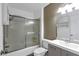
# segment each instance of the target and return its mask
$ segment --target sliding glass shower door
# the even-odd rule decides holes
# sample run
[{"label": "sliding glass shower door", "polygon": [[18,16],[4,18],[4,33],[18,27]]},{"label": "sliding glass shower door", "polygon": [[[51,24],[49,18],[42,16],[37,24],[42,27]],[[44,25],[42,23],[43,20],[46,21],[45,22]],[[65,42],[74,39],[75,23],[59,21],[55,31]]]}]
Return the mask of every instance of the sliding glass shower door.
[{"label": "sliding glass shower door", "polygon": [[18,50],[28,47],[33,46],[39,44],[39,35],[40,31],[38,30],[40,29],[39,26],[40,28],[39,24],[40,24],[39,20],[36,19],[36,20],[31,19],[33,20],[30,19],[26,19],[22,17],[14,16],[10,16],[10,24],[8,26],[4,26],[4,49],[6,53]]},{"label": "sliding glass shower door", "polygon": [[26,22],[25,25],[25,35],[26,45],[25,43],[26,47],[27,47],[35,45],[39,43],[39,31],[40,33],[39,29],[40,30],[39,26],[40,28],[39,24],[39,20],[26,20],[28,21],[24,21]]}]

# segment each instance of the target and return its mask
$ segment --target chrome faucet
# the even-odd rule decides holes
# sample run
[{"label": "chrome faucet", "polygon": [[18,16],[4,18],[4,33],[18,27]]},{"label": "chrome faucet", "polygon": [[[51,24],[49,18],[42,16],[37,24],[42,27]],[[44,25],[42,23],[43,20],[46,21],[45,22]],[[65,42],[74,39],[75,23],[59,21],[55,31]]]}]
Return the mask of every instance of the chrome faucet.
[{"label": "chrome faucet", "polygon": [[65,41],[69,43],[72,42],[72,38],[73,34],[70,34],[69,37],[69,39],[62,39]]},{"label": "chrome faucet", "polygon": [[70,38],[69,41],[72,42],[72,38],[73,34],[70,34]]}]

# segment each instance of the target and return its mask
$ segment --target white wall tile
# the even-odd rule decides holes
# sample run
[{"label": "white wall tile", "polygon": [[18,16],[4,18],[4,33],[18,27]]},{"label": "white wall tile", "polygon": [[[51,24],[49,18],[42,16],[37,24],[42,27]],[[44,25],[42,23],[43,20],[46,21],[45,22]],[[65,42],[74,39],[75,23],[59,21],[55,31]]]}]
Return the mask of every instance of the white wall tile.
[{"label": "white wall tile", "polygon": [[0,51],[3,50],[3,32],[2,21],[2,4],[0,2]]}]

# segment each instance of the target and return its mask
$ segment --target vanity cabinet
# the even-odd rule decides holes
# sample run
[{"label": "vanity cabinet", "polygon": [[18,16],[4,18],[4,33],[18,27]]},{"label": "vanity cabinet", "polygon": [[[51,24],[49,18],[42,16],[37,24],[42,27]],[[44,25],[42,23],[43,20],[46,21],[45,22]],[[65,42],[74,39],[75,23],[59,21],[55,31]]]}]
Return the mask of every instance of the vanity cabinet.
[{"label": "vanity cabinet", "polygon": [[78,55],[68,51],[61,49],[61,56],[78,56]]},{"label": "vanity cabinet", "polygon": [[60,56],[60,52],[61,54],[60,50],[62,49],[56,47],[49,44],[48,47],[48,55],[51,56]]},{"label": "vanity cabinet", "polygon": [[60,48],[50,44],[48,44],[48,56],[79,56],[73,53]]}]

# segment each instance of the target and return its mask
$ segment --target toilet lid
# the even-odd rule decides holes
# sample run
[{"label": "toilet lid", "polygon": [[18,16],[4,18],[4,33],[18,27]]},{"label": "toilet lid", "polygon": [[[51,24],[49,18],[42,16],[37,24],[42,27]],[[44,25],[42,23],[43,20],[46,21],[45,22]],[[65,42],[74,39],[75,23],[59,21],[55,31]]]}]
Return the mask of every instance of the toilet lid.
[{"label": "toilet lid", "polygon": [[37,48],[34,52],[34,53],[38,53],[39,54],[47,51],[47,49],[41,48]]}]

